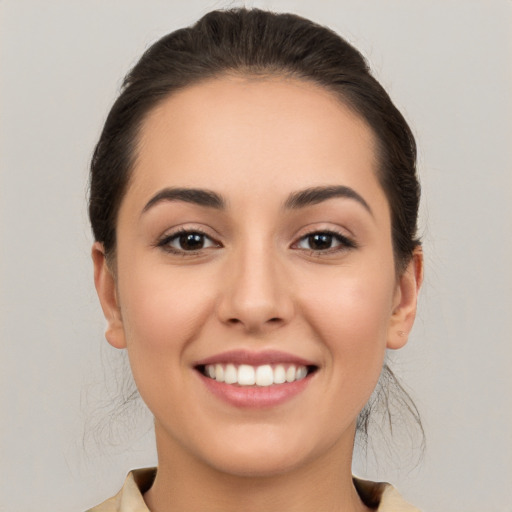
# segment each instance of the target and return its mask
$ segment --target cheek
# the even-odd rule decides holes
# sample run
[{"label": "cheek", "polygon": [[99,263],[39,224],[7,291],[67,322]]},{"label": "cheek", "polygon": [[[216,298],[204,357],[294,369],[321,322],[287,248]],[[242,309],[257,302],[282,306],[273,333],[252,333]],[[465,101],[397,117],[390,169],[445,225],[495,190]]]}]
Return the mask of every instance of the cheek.
[{"label": "cheek", "polygon": [[139,357],[153,357],[158,358],[172,352],[173,357],[160,360],[158,364],[164,364],[167,359],[174,364],[180,360],[175,357],[180,354],[189,342],[197,337],[206,320],[210,316],[213,302],[211,290],[206,288],[199,272],[174,272],[172,267],[163,270],[157,266],[143,265],[132,265],[129,277],[119,284],[123,322],[129,351],[136,352]]},{"label": "cheek", "polygon": [[184,385],[189,370],[185,356],[187,347],[202,336],[202,329],[211,313],[213,301],[211,291],[205,289],[197,276],[174,272],[172,267],[158,268],[154,265],[138,265],[132,260],[129,273],[124,274],[125,278],[119,282],[119,292],[121,299],[121,308],[131,370],[141,397],[149,408],[156,416],[168,408],[176,411],[181,405]]},{"label": "cheek", "polygon": [[377,379],[380,372],[384,356],[390,319],[392,311],[392,301],[394,286],[392,280],[381,272],[370,273],[356,272],[352,276],[347,272],[341,271],[338,277],[325,282],[325,287],[319,286],[307,291],[308,299],[303,302],[303,309],[309,323],[315,330],[318,336],[327,347],[333,365],[342,368],[346,374],[357,380],[371,372]]},{"label": "cheek", "polygon": [[388,329],[392,308],[393,283],[390,279],[382,278],[382,272],[366,273],[360,270],[345,268],[336,273],[321,279],[317,272],[315,287],[307,286],[305,282],[303,287],[302,314],[306,322],[307,327],[318,344],[324,347],[324,371],[319,374],[319,378],[323,379],[326,392],[319,402],[321,410],[325,411],[324,424],[334,438],[339,435],[340,429],[349,428],[365,405],[376,386],[381,373],[385,354]]}]

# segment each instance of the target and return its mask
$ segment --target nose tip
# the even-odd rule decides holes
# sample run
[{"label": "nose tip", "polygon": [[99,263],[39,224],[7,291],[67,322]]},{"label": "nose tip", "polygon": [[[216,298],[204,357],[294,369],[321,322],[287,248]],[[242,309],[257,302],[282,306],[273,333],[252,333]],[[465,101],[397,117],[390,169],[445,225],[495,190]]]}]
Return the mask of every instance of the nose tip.
[{"label": "nose tip", "polygon": [[268,258],[245,264],[237,264],[238,269],[231,267],[230,277],[224,281],[222,295],[218,310],[221,321],[231,326],[241,328],[251,333],[275,329],[287,323],[293,315],[293,303],[289,289],[282,274],[277,271],[277,262]]}]

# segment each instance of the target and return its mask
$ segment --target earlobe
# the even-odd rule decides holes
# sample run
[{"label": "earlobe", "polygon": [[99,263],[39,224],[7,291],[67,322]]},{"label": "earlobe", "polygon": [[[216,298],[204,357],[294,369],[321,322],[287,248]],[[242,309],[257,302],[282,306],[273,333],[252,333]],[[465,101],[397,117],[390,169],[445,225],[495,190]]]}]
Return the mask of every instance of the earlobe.
[{"label": "earlobe", "polygon": [[418,295],[423,279],[423,253],[420,245],[414,251],[411,260],[406,269],[400,277],[397,287],[394,306],[389,327],[387,344],[387,348],[392,349],[397,349],[401,348],[406,344],[416,316]]},{"label": "earlobe", "polygon": [[106,339],[113,347],[121,349],[126,347],[126,343],[120,308],[118,301],[115,279],[113,274],[107,263],[103,245],[99,242],[94,242],[91,253],[94,266],[94,280],[97,293],[107,324],[105,335]]}]

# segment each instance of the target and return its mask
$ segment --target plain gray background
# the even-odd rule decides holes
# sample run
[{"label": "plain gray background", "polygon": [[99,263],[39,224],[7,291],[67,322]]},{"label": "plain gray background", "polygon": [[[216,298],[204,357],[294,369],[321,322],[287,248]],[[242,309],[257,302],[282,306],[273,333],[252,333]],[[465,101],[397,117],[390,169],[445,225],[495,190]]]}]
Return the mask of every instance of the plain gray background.
[{"label": "plain gray background", "polygon": [[[212,8],[241,4],[227,1],[57,0],[0,0],[1,173],[0,178],[0,400],[0,510],[7,512],[64,512],[84,510],[117,492],[128,469],[155,463],[150,417],[131,423],[132,412],[120,417],[120,428],[108,429],[109,406],[123,370],[118,355],[103,339],[103,319],[95,296],[89,252],[91,241],[86,212],[87,168],[92,149],[124,74],[148,45],[163,34],[192,22]],[[512,174],[511,169],[512,99],[512,2],[505,0],[391,0],[339,1],[245,1],[245,5],[292,11],[333,27],[367,56],[376,74],[409,121],[417,137],[423,196],[421,223],[426,259],[426,277],[419,316],[408,346],[394,357],[395,369],[409,387],[421,411],[428,440],[424,461],[415,469],[404,469],[392,456],[378,466],[360,460],[355,468],[362,476],[393,481],[408,500],[427,511],[452,512],[512,511]]]}]

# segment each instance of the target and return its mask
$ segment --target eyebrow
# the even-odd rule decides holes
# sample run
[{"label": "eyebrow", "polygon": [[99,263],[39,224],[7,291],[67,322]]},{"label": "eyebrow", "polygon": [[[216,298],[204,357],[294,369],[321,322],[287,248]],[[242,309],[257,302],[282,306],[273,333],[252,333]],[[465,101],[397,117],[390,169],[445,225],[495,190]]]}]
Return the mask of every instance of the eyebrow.
[{"label": "eyebrow", "polygon": [[[373,217],[373,212],[363,197],[350,187],[344,186],[320,186],[309,188],[292,193],[286,200],[284,205],[285,209],[298,209],[318,204],[333,198],[345,198],[354,200],[360,203]],[[225,209],[227,203],[222,196],[215,192],[206,189],[188,188],[165,188],[152,197],[143,208],[142,213],[144,213],[160,202],[169,201],[169,202],[180,201],[220,210]]]},{"label": "eyebrow", "polygon": [[203,189],[187,188],[165,188],[159,192],[148,201],[142,211],[144,213],[160,202],[169,201],[167,202],[180,201],[195,204],[201,206],[217,209],[224,209],[226,202],[220,195],[212,191]]},{"label": "eyebrow", "polygon": [[373,216],[373,213],[370,207],[363,197],[350,187],[342,186],[320,186],[305,189],[291,194],[285,202],[285,209],[298,209],[317,204],[333,198],[345,198],[357,201]]}]

